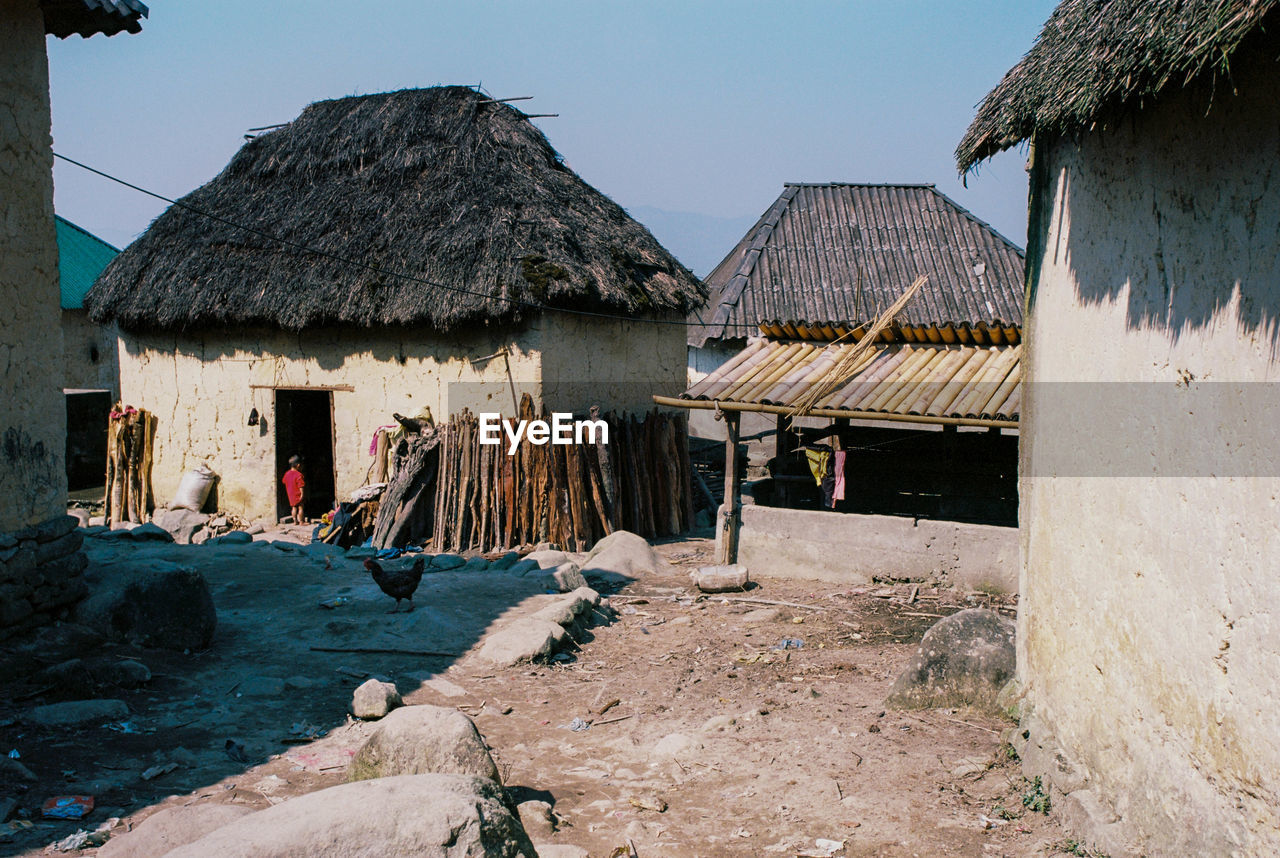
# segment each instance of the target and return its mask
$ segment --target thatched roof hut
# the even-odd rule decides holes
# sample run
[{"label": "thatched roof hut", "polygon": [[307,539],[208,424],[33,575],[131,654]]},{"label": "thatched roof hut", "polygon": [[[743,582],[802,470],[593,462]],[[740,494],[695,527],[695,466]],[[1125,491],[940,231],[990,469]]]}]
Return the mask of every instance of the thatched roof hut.
[{"label": "thatched roof hut", "polygon": [[684,313],[706,300],[703,285],[626,212],[571,171],[537,128],[519,111],[465,87],[449,86],[336,99],[311,104],[293,122],[250,140],[218,176],[172,206],[104,272],[87,299],[94,319],[136,330],[261,325],[289,330],[331,325],[366,327],[413,326],[445,331],[464,323],[515,321],[546,306],[627,314]]},{"label": "thatched roof hut", "polygon": [[1257,31],[1280,27],[1280,0],[1063,0],[1051,15],[1030,51],[981,102],[978,113],[955,152],[962,173],[981,161],[1039,133],[1070,134],[1112,124],[1126,108],[1143,106],[1167,87],[1181,87],[1200,77],[1229,80],[1232,57]]}]

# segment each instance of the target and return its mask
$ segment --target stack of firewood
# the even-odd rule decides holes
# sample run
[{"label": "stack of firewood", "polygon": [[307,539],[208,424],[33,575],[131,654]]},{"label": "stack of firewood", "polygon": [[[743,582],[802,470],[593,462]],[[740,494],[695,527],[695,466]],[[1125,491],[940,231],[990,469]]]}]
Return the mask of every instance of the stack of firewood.
[{"label": "stack of firewood", "polygon": [[123,405],[117,402],[109,417],[105,499],[105,523],[145,521],[154,505],[151,482],[152,458],[156,419],[150,412]]},{"label": "stack of firewood", "polygon": [[[559,445],[522,443],[514,454],[509,454],[505,436],[501,445],[480,444],[479,420],[465,409],[445,425],[407,434],[394,451],[395,471],[382,502],[372,544],[379,548],[428,543],[432,551],[496,550],[549,541],[571,550],[584,550],[606,535],[622,528],[649,538],[681,533],[693,526],[692,477],[684,418],[652,411],[641,418],[603,414],[592,408],[590,420],[602,419],[609,425],[609,443]],[[517,419],[531,421],[536,417],[531,397],[524,396]],[[544,409],[539,419],[550,419]]]}]

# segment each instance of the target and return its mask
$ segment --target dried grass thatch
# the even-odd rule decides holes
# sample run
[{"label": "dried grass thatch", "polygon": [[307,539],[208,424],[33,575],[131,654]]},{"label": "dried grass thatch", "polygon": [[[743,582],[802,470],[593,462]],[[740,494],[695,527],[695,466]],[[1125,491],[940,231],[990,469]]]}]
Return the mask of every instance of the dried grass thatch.
[{"label": "dried grass thatch", "polygon": [[[307,107],[294,122],[249,141],[217,177],[170,207],[104,271],[87,298],[92,317],[131,329],[182,329],[259,324],[294,330],[319,325],[422,326],[444,331],[467,322],[514,322],[537,305],[637,315],[686,312],[705,301],[705,288],[626,212],[567,168],[541,132],[518,111],[465,87],[440,87],[322,101]],[[216,221],[182,206],[216,215]]]},{"label": "dried grass thatch", "polygon": [[1030,51],[980,103],[977,115],[955,152],[962,173],[981,161],[1041,132],[1061,134],[1088,130],[1106,122],[1125,107],[1142,104],[1169,86],[1183,86],[1203,75],[1226,75],[1232,55],[1245,39],[1257,31],[1280,26],[1279,0],[1063,0],[1051,15]]}]

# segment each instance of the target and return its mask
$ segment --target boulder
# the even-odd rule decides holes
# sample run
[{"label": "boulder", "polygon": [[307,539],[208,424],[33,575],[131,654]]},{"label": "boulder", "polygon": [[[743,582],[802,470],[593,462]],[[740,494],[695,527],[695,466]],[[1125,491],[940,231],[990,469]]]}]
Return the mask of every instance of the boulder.
[{"label": "boulder", "polygon": [[598,542],[589,553],[580,570],[585,577],[615,578],[619,576],[634,578],[655,572],[661,565],[657,554],[644,538],[626,531],[616,531]]},{"label": "boulder", "polygon": [[691,578],[694,584],[701,592],[708,593],[734,592],[747,589],[749,582],[749,576],[747,568],[741,564],[701,566],[695,572],[691,573]]},{"label": "boulder", "polygon": [[416,705],[399,708],[388,714],[357,752],[348,769],[348,781],[356,781],[405,775],[430,774],[470,775],[499,783],[499,774],[486,745],[470,718],[456,709],[426,705]]},{"label": "boulder", "polygon": [[[551,805],[545,801],[537,800],[527,800],[516,806],[523,827],[530,836],[535,838],[551,836],[555,830],[555,820]],[[541,846],[538,857],[542,858]]]},{"label": "boulder", "polygon": [[535,562],[542,569],[551,569],[570,561],[570,558],[566,552],[559,550],[541,550],[539,551],[534,551],[526,555],[523,559]]},{"label": "boulder", "polygon": [[90,669],[95,679],[99,684],[129,689],[138,687],[150,681],[152,677],[151,670],[142,662],[131,659],[110,659],[93,663]]},{"label": "boulder", "polygon": [[507,569],[521,559],[517,551],[508,551],[492,563],[492,570],[498,571]]},{"label": "boulder", "polygon": [[306,794],[243,817],[167,854],[169,858],[294,858],[323,855],[332,858],[362,858],[366,856],[415,856],[419,858],[457,858],[471,856],[490,858],[537,858],[533,847],[517,819],[505,805],[502,787],[490,780],[467,775],[423,774],[398,776],[345,784]]},{"label": "boulder", "polygon": [[576,845],[566,844],[535,844],[537,858],[590,858],[590,854],[587,849]]},{"label": "boulder", "polygon": [[541,568],[536,561],[526,559],[518,561],[504,568],[508,575],[515,577],[521,577],[531,573],[541,571]]},{"label": "boulder", "polygon": [[370,678],[356,689],[353,696],[352,712],[355,717],[364,720],[376,720],[384,717],[392,710],[403,705],[401,697],[393,683]]},{"label": "boulder", "polygon": [[463,567],[467,563],[466,559],[458,555],[452,554],[440,554],[431,559],[430,566],[433,570],[442,571],[446,571]]},{"label": "boulder", "polygon": [[90,522],[91,516],[87,510],[76,508],[67,509],[68,514],[76,518],[78,527],[82,528],[86,528],[90,526]]},{"label": "boulder", "polygon": [[218,544],[230,545],[241,544],[248,544],[253,542],[253,536],[242,530],[233,530],[224,534],[217,538]]},{"label": "boulder", "polygon": [[994,711],[997,694],[1015,673],[1015,624],[1012,620],[984,607],[960,611],[939,621],[925,633],[917,653],[891,689],[887,704],[900,708],[931,708],[969,705]]},{"label": "boulder", "polygon": [[11,785],[18,783],[34,783],[39,779],[32,771],[19,761],[4,755],[0,755],[0,783]]},{"label": "boulder", "polygon": [[114,835],[96,854],[96,858],[158,858],[178,847],[187,844],[252,812],[250,808],[241,805],[223,804],[197,804],[189,807],[179,806],[164,809],[152,815],[128,832]]},{"label": "boulder", "polygon": [[575,563],[568,561],[557,566],[551,576],[551,589],[555,589],[562,593],[570,593],[581,588],[587,588],[587,582]]},{"label": "boulder", "polygon": [[154,523],[148,522],[132,528],[129,532],[130,538],[136,541],[150,541],[171,543],[175,541],[174,537],[168,531]]},{"label": "boulder", "polygon": [[489,566],[489,561],[482,557],[476,557],[467,561],[460,571],[469,573],[474,572],[484,572],[488,570]]},{"label": "boulder", "polygon": [[193,535],[209,521],[210,516],[205,514],[185,509],[158,509],[153,516],[153,522],[172,535],[174,541],[179,544],[191,544]]},{"label": "boulder", "polygon": [[97,724],[129,718],[129,708],[124,701],[112,699],[92,699],[61,702],[35,707],[24,716],[23,720],[32,725],[48,727],[73,727],[89,724]]},{"label": "boulder", "polygon": [[545,660],[565,642],[567,634],[563,626],[549,620],[533,617],[524,617],[513,621],[487,637],[476,655],[478,659],[497,666],[509,666],[523,662]]},{"label": "boulder", "polygon": [[162,561],[150,561],[144,569],[136,569],[124,562],[89,567],[84,576],[91,594],[75,608],[75,620],[114,640],[123,640],[142,645],[175,650],[200,649],[209,645],[216,627],[216,611],[207,583],[202,575],[193,569]]}]

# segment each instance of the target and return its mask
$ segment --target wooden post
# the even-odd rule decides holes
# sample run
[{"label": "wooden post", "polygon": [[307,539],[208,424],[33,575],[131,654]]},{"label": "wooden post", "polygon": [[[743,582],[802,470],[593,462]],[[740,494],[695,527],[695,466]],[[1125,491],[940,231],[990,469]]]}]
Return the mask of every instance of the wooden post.
[{"label": "wooden post", "polygon": [[717,541],[718,553],[717,562],[722,565],[729,565],[737,562],[739,532],[741,509],[741,487],[739,479],[737,463],[737,451],[740,434],[740,413],[735,411],[722,412],[726,426],[726,456],[724,488],[724,501],[721,508],[722,516],[722,530]]}]

